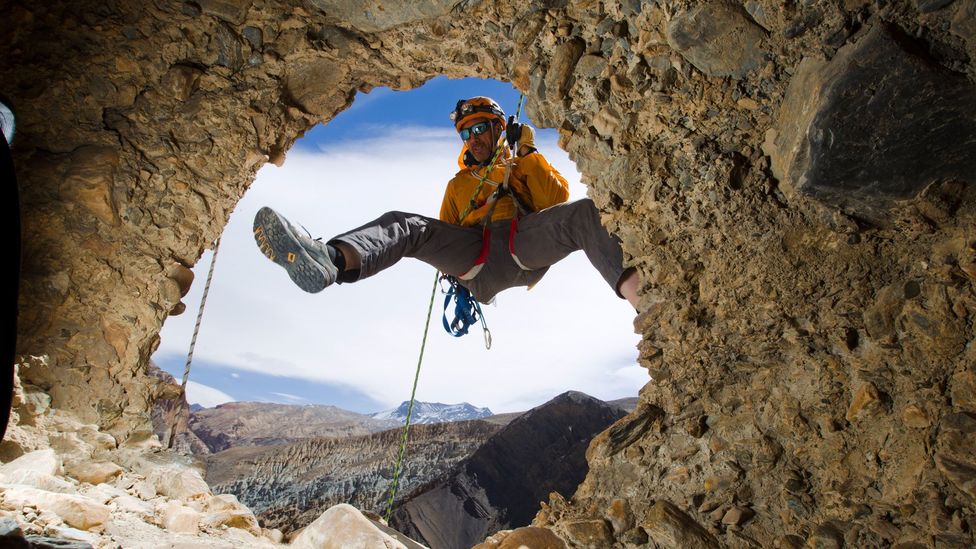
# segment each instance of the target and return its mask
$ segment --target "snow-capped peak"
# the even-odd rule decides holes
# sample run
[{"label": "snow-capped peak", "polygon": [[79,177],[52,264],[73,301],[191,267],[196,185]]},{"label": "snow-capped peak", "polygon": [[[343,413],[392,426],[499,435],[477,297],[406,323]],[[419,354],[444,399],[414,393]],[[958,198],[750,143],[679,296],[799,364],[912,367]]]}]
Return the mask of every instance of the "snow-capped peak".
[{"label": "snow-capped peak", "polygon": [[[483,418],[494,414],[488,409],[477,407],[465,402],[457,404],[430,403],[415,401],[411,415],[411,424],[426,424],[467,420]],[[393,409],[375,413],[370,416],[376,419],[390,419],[405,422],[409,405],[409,401],[404,401],[401,405]]]}]

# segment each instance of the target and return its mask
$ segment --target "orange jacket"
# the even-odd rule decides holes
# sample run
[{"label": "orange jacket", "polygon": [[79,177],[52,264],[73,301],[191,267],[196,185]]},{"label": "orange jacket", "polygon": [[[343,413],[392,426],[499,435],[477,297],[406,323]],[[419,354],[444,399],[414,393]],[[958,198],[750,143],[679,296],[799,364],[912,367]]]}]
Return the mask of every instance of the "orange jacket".
[{"label": "orange jacket", "polygon": [[[450,223],[469,226],[478,224],[487,214],[490,207],[487,201],[504,180],[506,163],[514,162],[509,179],[509,186],[517,196],[522,205],[532,211],[537,211],[569,200],[568,181],[540,153],[534,152],[525,156],[500,159],[492,169],[476,197],[468,215],[462,220],[461,215],[466,209],[479,182],[485,171],[485,167],[462,168],[447,185],[440,212],[440,220]],[[504,196],[499,201],[492,215],[492,221],[510,219],[516,215],[517,209],[510,196]]]}]

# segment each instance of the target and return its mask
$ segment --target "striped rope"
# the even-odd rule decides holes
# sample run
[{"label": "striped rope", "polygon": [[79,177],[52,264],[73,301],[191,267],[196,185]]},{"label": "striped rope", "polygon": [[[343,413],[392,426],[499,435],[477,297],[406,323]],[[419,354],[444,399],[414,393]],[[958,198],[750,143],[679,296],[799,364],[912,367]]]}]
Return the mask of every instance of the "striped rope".
[{"label": "striped rope", "polygon": [[[220,243],[220,237],[214,242],[214,250],[199,308],[193,333],[182,378],[181,387],[181,396],[185,397],[188,380],[194,351],[202,320],[203,313],[211,284]],[[183,414],[182,406],[178,411],[173,424],[170,430],[170,438],[166,447],[171,448],[175,442],[176,434],[176,429]]]}]

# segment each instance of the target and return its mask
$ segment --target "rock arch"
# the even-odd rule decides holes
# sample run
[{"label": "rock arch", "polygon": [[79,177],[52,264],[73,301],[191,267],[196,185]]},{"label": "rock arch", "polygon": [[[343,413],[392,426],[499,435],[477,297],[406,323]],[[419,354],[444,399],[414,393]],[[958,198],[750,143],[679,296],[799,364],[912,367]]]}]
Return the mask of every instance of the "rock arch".
[{"label": "rock arch", "polygon": [[403,5],[381,2],[206,0],[145,4],[112,1],[9,5],[0,27],[2,90],[19,115],[14,151],[22,197],[25,239],[19,349],[24,380],[50,391],[54,403],[123,437],[146,435],[153,384],[143,371],[165,316],[179,299],[178,279],[218,234],[261,163],[281,161],[296,137],[346,107],[356,91],[378,86],[411,89],[434,75],[491,77],[512,82],[529,95],[528,115],[536,124],[554,127],[644,281],[636,327],[644,336],[640,359],[652,375],[637,412],[608,430],[590,448],[591,473],[572,502],[553,499],[537,519],[574,543],[677,546],[839,544],[972,544],[976,508],[974,327],[976,270],[973,186],[976,32],[973,2],[818,3],[641,1],[423,1]]}]

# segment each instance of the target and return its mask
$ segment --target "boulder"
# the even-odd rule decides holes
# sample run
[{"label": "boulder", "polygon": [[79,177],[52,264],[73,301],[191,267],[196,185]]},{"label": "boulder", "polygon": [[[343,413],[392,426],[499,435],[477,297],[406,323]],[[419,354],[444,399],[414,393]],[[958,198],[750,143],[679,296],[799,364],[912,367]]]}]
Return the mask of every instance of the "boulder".
[{"label": "boulder", "polygon": [[937,437],[937,452],[935,456],[935,463],[938,470],[959,490],[970,498],[970,502],[976,503],[976,414],[970,413],[952,413],[941,420],[939,427],[939,433]]},{"label": "boulder", "polygon": [[606,516],[615,534],[620,534],[630,529],[634,526],[634,517],[627,499],[623,498],[615,498],[610,504],[606,512]]},{"label": "boulder", "polygon": [[328,509],[322,515],[303,530],[291,543],[292,549],[371,549],[375,548],[394,549],[407,549],[405,545],[382,531],[354,507],[346,504],[339,504]]},{"label": "boulder", "polygon": [[954,405],[961,409],[976,410],[976,364],[970,363],[960,363],[953,374],[950,383],[950,394]]},{"label": "boulder", "polygon": [[76,493],[75,486],[59,477],[33,470],[27,469],[22,469],[3,476],[2,479],[5,484],[14,484],[28,486],[51,492],[64,493]]},{"label": "boulder", "polygon": [[93,533],[84,531],[74,528],[58,525],[52,525],[45,528],[45,532],[49,538],[58,538],[49,545],[45,545],[39,544],[37,538],[33,537],[29,539],[33,548],[37,548],[54,547],[60,549],[70,549],[74,548],[81,549],[84,547],[94,547],[100,544],[100,536]]},{"label": "boulder", "polygon": [[141,499],[125,494],[111,499],[109,505],[115,510],[135,516],[148,523],[152,519],[154,512],[152,504]]},{"label": "boulder", "polygon": [[367,32],[373,32],[385,30],[419,20],[449,14],[458,7],[456,0],[423,0],[391,4],[377,1],[359,2],[352,3],[339,0],[310,0],[311,4],[331,16],[347,22],[356,29]]},{"label": "boulder", "polygon": [[80,462],[69,465],[66,471],[68,475],[80,481],[95,485],[106,482],[119,475],[123,472],[122,468],[117,464],[109,462]]},{"label": "boulder", "polygon": [[518,549],[524,547],[535,549],[566,549],[566,544],[549,529],[538,527],[523,527],[512,530],[505,530],[492,535],[483,542],[473,547],[472,549]]},{"label": "boulder", "polygon": [[660,546],[667,547],[679,547],[687,549],[718,549],[720,546],[718,542],[708,531],[689,516],[675,506],[665,501],[659,500],[653,506],[644,521],[642,525],[654,542]]},{"label": "boulder", "polygon": [[851,403],[848,408],[846,415],[847,421],[853,421],[857,419],[874,413],[879,410],[881,403],[880,395],[876,387],[871,382],[866,382],[859,387],[854,393]]},{"label": "boulder", "polygon": [[62,466],[61,460],[52,448],[35,451],[25,454],[14,460],[0,467],[0,474],[5,478],[17,473],[27,471],[31,471],[49,475],[57,475],[61,473]]},{"label": "boulder", "polygon": [[157,493],[186,502],[210,495],[210,488],[197,470],[175,465],[169,466],[160,466],[149,471],[147,478]]},{"label": "boulder", "polygon": [[590,547],[609,547],[613,542],[613,537],[610,527],[606,521],[601,519],[578,519],[564,523],[564,527],[568,538],[579,546]]},{"label": "boulder", "polygon": [[[87,541],[83,541],[68,539],[62,537],[34,535],[29,535],[24,538],[31,549],[93,549],[93,545]],[[65,529],[68,531],[78,531],[74,529]],[[54,529],[59,530],[55,526]]]},{"label": "boulder", "polygon": [[76,423],[62,421],[60,426],[51,426],[56,432],[49,435],[48,439],[51,447],[63,462],[78,462],[90,460],[95,448],[82,438],[76,429],[80,427],[80,424]]},{"label": "boulder", "polygon": [[114,207],[111,195],[114,175],[119,163],[118,153],[110,146],[82,146],[72,152],[69,166],[64,175],[59,195],[62,200],[75,202],[96,218],[109,226],[118,224],[119,219]]},{"label": "boulder", "polygon": [[35,506],[40,510],[52,513],[61,518],[69,526],[83,530],[88,530],[102,526],[109,519],[110,509],[106,506],[90,498],[78,495],[54,493],[27,487],[8,487],[4,494],[4,502],[7,507],[22,508],[28,506]]},{"label": "boulder", "polygon": [[798,65],[782,104],[775,128],[769,131],[763,149],[770,157],[773,174],[787,187],[880,225],[889,225],[886,213],[896,202],[917,197],[931,184],[942,181],[976,183],[976,87],[966,77],[931,64],[922,47],[898,32],[878,23],[855,43],[842,47],[830,62],[807,57]]},{"label": "boulder", "polygon": [[760,47],[763,32],[761,28],[752,22],[741,8],[715,2],[697,6],[690,10],[675,15],[667,26],[667,40],[669,45],[677,51],[689,62],[708,76],[741,79],[750,71],[758,67],[763,60],[764,54]]},{"label": "boulder", "polygon": [[297,63],[294,70],[289,73],[286,82],[287,91],[295,102],[307,113],[317,116],[327,116],[335,112],[339,106],[343,104],[346,93],[338,88],[347,75],[348,70],[340,64],[328,59],[313,59]]},{"label": "boulder", "polygon": [[158,508],[158,521],[161,526],[168,531],[173,533],[194,534],[198,533],[201,520],[201,513],[174,500],[169,500]]}]

